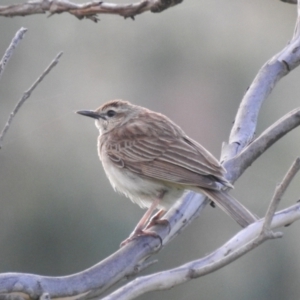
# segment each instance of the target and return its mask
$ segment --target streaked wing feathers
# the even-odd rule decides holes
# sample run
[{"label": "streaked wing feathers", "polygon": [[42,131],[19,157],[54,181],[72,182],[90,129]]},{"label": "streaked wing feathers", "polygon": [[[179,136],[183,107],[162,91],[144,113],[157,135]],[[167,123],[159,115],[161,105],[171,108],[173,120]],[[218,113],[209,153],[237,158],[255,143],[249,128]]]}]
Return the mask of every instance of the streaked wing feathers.
[{"label": "streaked wing feathers", "polygon": [[227,183],[223,176],[225,171],[215,158],[205,149],[200,145],[187,137],[177,137],[165,135],[162,139],[158,136],[148,136],[141,136],[137,139],[120,142],[116,141],[110,144],[105,150],[112,163],[114,163],[116,167],[125,168],[142,176],[174,183],[185,185],[195,186],[213,189],[217,189],[219,185],[215,182],[221,182],[226,185]]}]

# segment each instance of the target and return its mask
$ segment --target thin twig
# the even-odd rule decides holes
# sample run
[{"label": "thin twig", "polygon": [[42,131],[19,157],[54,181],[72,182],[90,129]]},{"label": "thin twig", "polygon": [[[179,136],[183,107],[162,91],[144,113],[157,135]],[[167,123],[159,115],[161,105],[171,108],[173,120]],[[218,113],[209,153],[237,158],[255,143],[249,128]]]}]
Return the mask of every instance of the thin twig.
[{"label": "thin twig", "polygon": [[28,90],[24,92],[23,96],[21,98],[17,103],[12,112],[11,112],[6,124],[0,135],[0,149],[2,148],[2,144],[4,137],[8,130],[14,117],[18,111],[25,102],[30,96],[33,91],[44,78],[52,69],[54,67],[58,64],[60,56],[61,57],[63,53],[64,52],[60,52],[50,64],[37,79]]},{"label": "thin twig", "polygon": [[276,210],[281,199],[284,193],[287,189],[292,180],[299,170],[300,168],[300,158],[298,157],[293,163],[280,184],[277,185],[273,196],[266,213],[265,216],[265,220],[262,229],[262,233],[263,231],[266,235],[270,231],[271,223]]},{"label": "thin twig", "polygon": [[22,40],[24,36],[27,31],[27,29],[22,27],[17,32],[11,42],[0,62],[0,79],[8,62],[13,54],[13,53],[15,49],[18,45],[21,40]]}]

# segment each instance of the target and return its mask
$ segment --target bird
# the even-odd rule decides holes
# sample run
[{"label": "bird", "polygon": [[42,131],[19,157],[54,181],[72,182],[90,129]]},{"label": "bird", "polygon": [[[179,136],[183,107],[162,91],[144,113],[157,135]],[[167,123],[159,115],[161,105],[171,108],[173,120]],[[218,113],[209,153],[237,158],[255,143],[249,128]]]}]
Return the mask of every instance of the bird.
[{"label": "bird", "polygon": [[[187,190],[203,194],[235,220],[240,226],[245,227],[257,220],[256,216],[225,190],[234,186],[225,178],[226,170],[214,156],[200,144],[185,134],[181,128],[165,115],[131,103],[123,100],[118,99],[109,101],[95,110],[80,110],[75,113],[95,119],[95,124],[99,131],[97,147],[99,156],[106,174],[114,190],[126,196],[141,207],[148,209],[131,234],[131,238],[144,234],[151,220],[159,221],[165,213],[183,194]],[[159,212],[151,218],[156,208]]]}]

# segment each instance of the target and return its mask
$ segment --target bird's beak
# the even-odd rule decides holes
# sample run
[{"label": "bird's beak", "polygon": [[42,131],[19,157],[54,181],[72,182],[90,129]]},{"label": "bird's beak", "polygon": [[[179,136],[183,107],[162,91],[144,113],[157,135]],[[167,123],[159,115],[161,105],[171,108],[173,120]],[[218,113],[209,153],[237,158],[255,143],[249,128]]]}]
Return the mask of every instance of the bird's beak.
[{"label": "bird's beak", "polygon": [[106,119],[104,115],[91,110],[83,110],[79,111],[76,111],[77,114],[81,114],[81,115],[90,117],[96,119],[103,118],[101,119]]}]

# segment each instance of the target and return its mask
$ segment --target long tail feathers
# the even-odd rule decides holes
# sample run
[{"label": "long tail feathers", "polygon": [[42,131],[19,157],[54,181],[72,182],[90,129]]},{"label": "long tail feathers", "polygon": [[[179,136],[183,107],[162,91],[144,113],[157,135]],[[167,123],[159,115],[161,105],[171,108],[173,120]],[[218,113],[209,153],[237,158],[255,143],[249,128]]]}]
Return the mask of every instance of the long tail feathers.
[{"label": "long tail feathers", "polygon": [[238,224],[244,228],[248,226],[250,224],[255,222],[259,219],[253,214],[237,200],[225,191],[217,191],[204,189],[200,191],[204,194],[238,223]]}]

